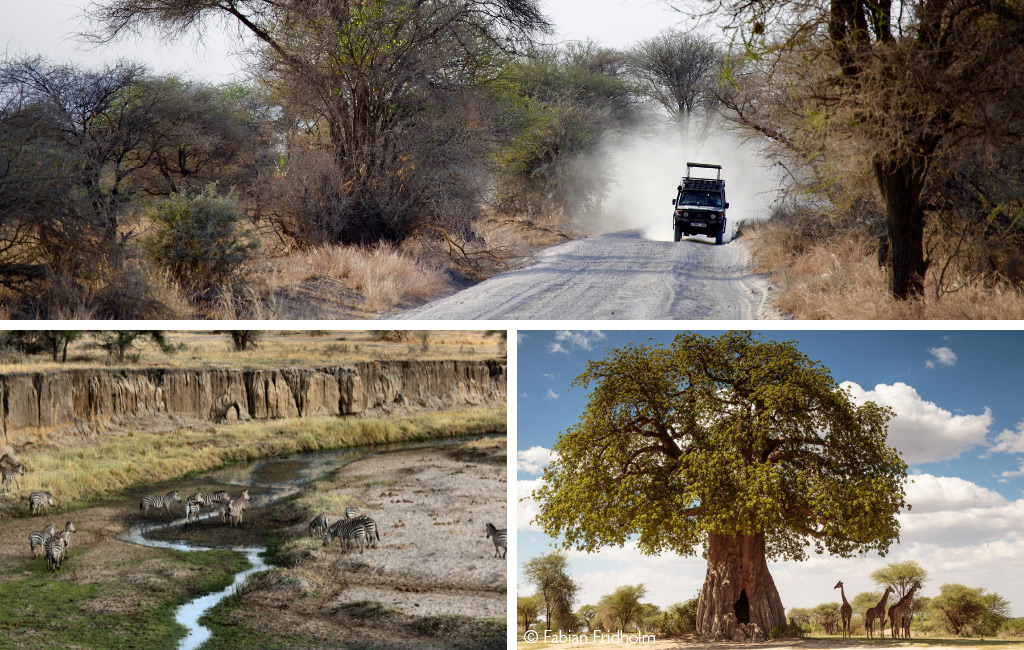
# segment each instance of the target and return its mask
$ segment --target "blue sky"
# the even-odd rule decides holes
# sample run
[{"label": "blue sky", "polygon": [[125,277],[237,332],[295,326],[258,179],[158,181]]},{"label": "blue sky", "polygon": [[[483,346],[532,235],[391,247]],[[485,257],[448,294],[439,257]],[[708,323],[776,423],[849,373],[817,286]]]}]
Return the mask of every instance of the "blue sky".
[{"label": "blue sky", "polygon": [[[873,554],[849,559],[815,556],[805,563],[783,562],[771,567],[785,607],[806,606],[839,599],[831,587],[841,578],[847,586],[847,597],[874,589],[868,574],[889,562],[914,559],[932,574],[923,595],[936,595],[941,583],[958,582],[995,591],[1010,599],[1015,616],[1024,612],[1024,513],[1024,332],[994,331],[761,331],[766,339],[794,341],[803,353],[831,369],[834,380],[848,386],[855,398],[889,404],[897,413],[889,427],[889,441],[903,453],[915,481],[906,488],[913,511],[901,514],[901,545],[893,547],[885,559]],[[584,390],[568,386],[589,360],[603,357],[606,348],[620,347],[632,341],[668,344],[676,332],[592,331],[520,331],[518,346],[518,494],[525,497],[538,483],[540,471],[559,432],[574,424],[587,399]],[[595,557],[570,551],[573,574],[584,584],[582,602],[591,602],[621,584],[647,584],[650,602],[663,606],[695,596],[703,580],[705,566],[701,558],[645,557],[628,548],[604,550]],[[519,562],[549,551],[552,540],[527,522],[536,505],[528,501],[518,504]],[[533,592],[519,577],[519,593]],[[722,332],[697,330],[708,336]]]}]

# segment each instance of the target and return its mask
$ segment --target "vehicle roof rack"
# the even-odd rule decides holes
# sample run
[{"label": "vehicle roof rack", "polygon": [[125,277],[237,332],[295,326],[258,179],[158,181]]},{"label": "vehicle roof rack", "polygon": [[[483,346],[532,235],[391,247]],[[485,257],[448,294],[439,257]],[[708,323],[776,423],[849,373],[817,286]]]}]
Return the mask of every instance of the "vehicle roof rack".
[{"label": "vehicle roof rack", "polygon": [[714,164],[710,164],[694,162],[686,162],[687,170],[687,177],[691,176],[690,168],[696,167],[699,168],[704,168],[713,169],[717,170],[717,174],[716,179],[719,180],[721,179],[721,165]]}]

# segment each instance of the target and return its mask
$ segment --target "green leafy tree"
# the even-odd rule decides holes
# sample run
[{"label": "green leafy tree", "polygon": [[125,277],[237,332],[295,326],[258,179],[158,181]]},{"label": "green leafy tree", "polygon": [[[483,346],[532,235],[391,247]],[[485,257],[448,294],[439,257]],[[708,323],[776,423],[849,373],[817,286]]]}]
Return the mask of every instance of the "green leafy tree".
[{"label": "green leafy tree", "polygon": [[840,604],[836,602],[821,603],[811,610],[811,616],[816,625],[820,625],[824,630],[826,634],[834,635],[838,632],[840,621]]},{"label": "green leafy tree", "polygon": [[533,623],[537,621],[541,613],[544,609],[544,602],[543,597],[539,594],[535,594],[528,596],[521,596],[517,597],[517,621],[522,624],[524,631],[528,631]]},{"label": "green leafy tree", "polygon": [[157,330],[117,330],[115,331],[102,331],[94,333],[102,349],[106,350],[109,355],[118,362],[123,362],[131,359],[129,352],[138,341],[147,339],[165,354],[172,354],[175,350],[174,346],[169,343],[164,332]]},{"label": "green leafy tree", "polygon": [[731,332],[715,338],[684,332],[667,347],[633,344],[609,352],[603,360],[591,361],[573,385],[591,390],[579,422],[560,435],[554,447],[557,457],[544,471],[544,485],[533,493],[541,509],[535,521],[551,536],[562,536],[562,545],[590,552],[607,545],[623,545],[633,538],[641,553],[693,555],[702,545],[709,565],[697,613],[697,632],[707,637],[733,637],[735,621],[757,623],[766,634],[786,622],[783,607],[767,565],[767,559],[805,560],[808,548],[844,557],[872,549],[884,552],[898,537],[897,513],[905,504],[906,465],[885,439],[891,411],[869,402],[859,406],[834,381],[826,368],[804,356],[793,343],[757,340],[750,332]]},{"label": "green leafy tree", "polygon": [[599,612],[595,605],[583,605],[577,610],[576,615],[582,624],[581,627],[584,627],[588,630],[593,630],[592,622]]},{"label": "green leafy tree", "polygon": [[984,589],[973,588],[960,584],[947,583],[941,586],[939,595],[930,600],[930,608],[943,616],[944,627],[955,636],[972,635],[993,635],[1010,616],[1010,604],[1006,599],[995,593],[986,593]]},{"label": "green leafy tree", "polygon": [[637,585],[627,585],[620,587],[610,594],[602,596],[597,605],[600,617],[606,629],[617,630],[627,630],[630,623],[639,624],[644,613],[644,606],[641,601],[648,591],[642,583]]},{"label": "green leafy tree", "polygon": [[545,615],[545,630],[551,630],[553,617],[558,629],[566,630],[574,628],[573,605],[580,587],[568,574],[568,560],[565,554],[554,551],[548,554],[531,559],[524,564],[524,576],[527,582],[534,585],[543,599]]},{"label": "green leafy tree", "polygon": [[[882,592],[861,592],[854,597],[850,602],[853,612],[851,622],[851,629],[859,633],[866,633],[866,625],[865,612],[870,608],[876,606],[881,598]],[[890,597],[887,603],[886,610],[895,600]],[[877,620],[875,625],[878,625]]]},{"label": "green leafy tree", "polygon": [[877,585],[883,589],[887,586],[891,586],[894,591],[894,599],[897,600],[906,595],[912,585],[916,582],[924,583],[928,578],[928,573],[916,561],[911,560],[903,562],[892,563],[871,573],[871,578]]},{"label": "green leafy tree", "polygon": [[257,348],[259,341],[263,334],[262,330],[234,330],[229,332],[235,351],[244,351]]}]

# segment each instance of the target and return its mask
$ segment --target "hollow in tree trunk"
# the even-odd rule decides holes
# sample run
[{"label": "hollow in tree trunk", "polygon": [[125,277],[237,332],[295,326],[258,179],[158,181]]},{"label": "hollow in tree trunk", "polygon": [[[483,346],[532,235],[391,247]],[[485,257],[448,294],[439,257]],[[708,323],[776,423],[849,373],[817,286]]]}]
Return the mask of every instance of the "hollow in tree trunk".
[{"label": "hollow in tree trunk", "polygon": [[775,627],[785,625],[785,611],[767,566],[764,535],[736,536],[711,534],[709,538],[707,556],[708,561],[706,578],[700,595],[697,614],[697,631],[702,637],[741,640],[750,640],[752,625],[757,624],[764,639]]}]

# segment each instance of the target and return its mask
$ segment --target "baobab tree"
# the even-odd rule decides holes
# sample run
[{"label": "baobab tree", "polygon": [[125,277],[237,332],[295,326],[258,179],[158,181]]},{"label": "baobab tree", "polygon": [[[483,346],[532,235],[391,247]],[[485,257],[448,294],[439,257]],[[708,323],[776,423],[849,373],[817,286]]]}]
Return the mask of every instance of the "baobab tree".
[{"label": "baobab tree", "polygon": [[747,331],[709,338],[693,333],[679,334],[668,347],[631,344],[590,363],[572,384],[591,391],[579,421],[559,436],[553,460],[544,471],[544,485],[533,493],[541,509],[534,521],[566,547],[588,552],[633,541],[643,554],[677,553],[686,557],[704,551],[708,569],[697,609],[697,632],[708,638],[741,638],[737,624],[756,624],[766,636],[786,622],[784,609],[768,567],[767,560],[804,560],[809,548],[843,557],[870,550],[885,552],[898,537],[897,513],[903,505],[907,465],[886,441],[890,411],[871,402],[856,405],[825,368],[807,358],[793,344],[759,340]]}]

